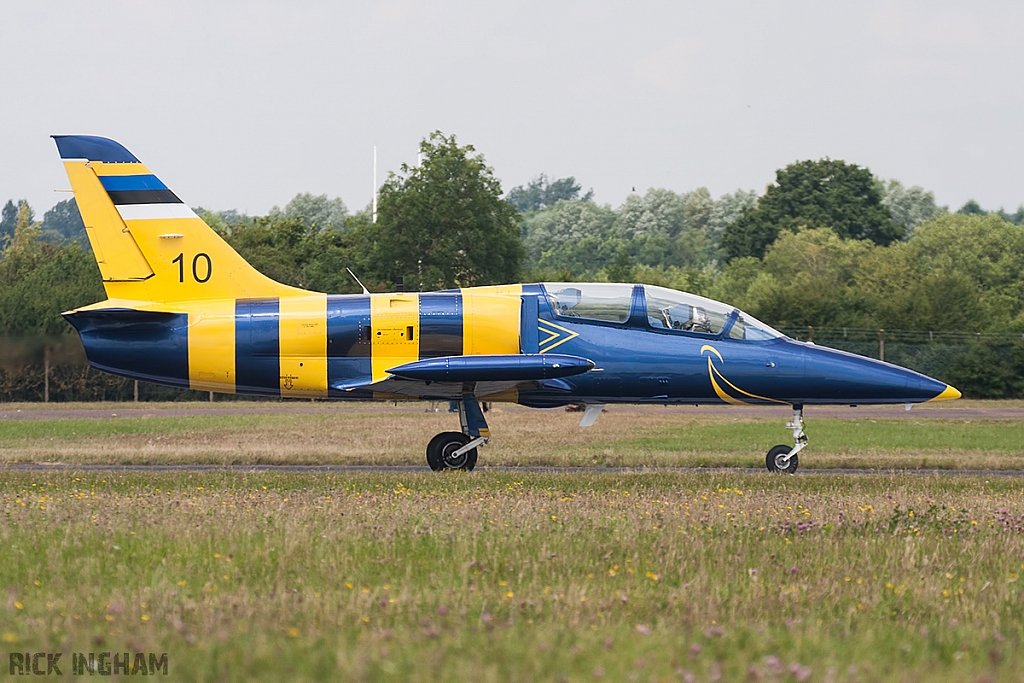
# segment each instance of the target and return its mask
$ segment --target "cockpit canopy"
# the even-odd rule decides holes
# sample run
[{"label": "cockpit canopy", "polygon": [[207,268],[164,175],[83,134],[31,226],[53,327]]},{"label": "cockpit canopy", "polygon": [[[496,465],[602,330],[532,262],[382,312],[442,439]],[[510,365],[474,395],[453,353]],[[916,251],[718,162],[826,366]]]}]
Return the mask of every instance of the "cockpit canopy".
[{"label": "cockpit canopy", "polygon": [[[658,286],[642,285],[646,309],[646,326],[653,329],[717,337],[725,331],[730,339],[767,340],[784,336],[778,331],[735,308],[710,299]],[[615,283],[543,283],[552,307],[556,314],[563,317],[625,324],[630,317],[634,300],[634,285]]]}]

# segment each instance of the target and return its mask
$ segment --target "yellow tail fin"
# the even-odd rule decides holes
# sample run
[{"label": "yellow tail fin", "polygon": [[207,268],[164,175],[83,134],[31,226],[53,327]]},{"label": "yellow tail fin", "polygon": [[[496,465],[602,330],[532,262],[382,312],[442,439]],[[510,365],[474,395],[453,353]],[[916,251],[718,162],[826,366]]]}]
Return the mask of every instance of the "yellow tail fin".
[{"label": "yellow tail fin", "polygon": [[254,269],[131,153],[118,143],[105,138],[89,136],[54,136],[67,173],[110,299],[165,303],[194,300],[265,297],[300,294],[301,290],[277,283]]}]

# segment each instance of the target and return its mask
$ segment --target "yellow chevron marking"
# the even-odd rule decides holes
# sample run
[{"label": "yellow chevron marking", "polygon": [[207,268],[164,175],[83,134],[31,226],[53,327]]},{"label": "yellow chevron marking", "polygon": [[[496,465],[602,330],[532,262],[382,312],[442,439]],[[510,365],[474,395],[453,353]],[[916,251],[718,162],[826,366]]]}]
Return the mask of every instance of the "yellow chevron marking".
[{"label": "yellow chevron marking", "polygon": [[281,396],[314,398],[327,396],[327,334],[326,313],[327,299],[325,294],[314,294],[306,297],[283,298],[279,299],[280,313],[280,356]]},{"label": "yellow chevron marking", "polygon": [[[574,332],[552,322],[545,320],[541,320],[538,324],[538,329],[551,336],[539,343],[539,353],[545,353],[550,351],[554,348],[578,336],[578,333]],[[556,339],[560,340],[549,345],[549,342]]]},{"label": "yellow chevron marking", "polygon": [[234,393],[236,388],[235,381],[235,299],[219,299],[195,302],[188,307],[188,356],[190,389]]},{"label": "yellow chevron marking", "polygon": [[[745,403],[744,401],[734,398],[723,390],[716,380],[716,376],[726,385],[731,388],[736,392],[750,398],[781,404],[786,404],[786,402],[750,393],[741,389],[729,381],[714,365],[710,354],[708,357],[708,364],[709,378],[714,389],[719,398],[728,403],[739,405]],[[711,351],[724,365],[724,360],[718,350],[708,344],[701,347],[700,353],[703,355],[705,351]]]},{"label": "yellow chevron marking", "polygon": [[538,326],[538,330],[545,333],[549,335],[548,337],[540,341],[539,347],[543,347],[554,340],[558,339],[560,335],[559,332],[548,329],[544,327],[542,321]]}]

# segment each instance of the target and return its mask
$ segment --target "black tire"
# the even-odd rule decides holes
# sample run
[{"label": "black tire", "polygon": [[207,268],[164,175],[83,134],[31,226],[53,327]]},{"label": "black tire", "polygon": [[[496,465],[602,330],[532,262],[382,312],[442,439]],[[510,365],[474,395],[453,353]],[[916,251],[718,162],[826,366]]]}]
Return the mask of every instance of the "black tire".
[{"label": "black tire", "polygon": [[439,471],[445,468],[443,461],[441,459],[438,448],[438,443],[445,437],[452,433],[441,433],[434,436],[428,444],[426,450],[426,454],[428,466],[434,471]]},{"label": "black tire", "polygon": [[798,455],[794,454],[789,460],[786,468],[780,468],[777,462],[777,457],[785,455],[791,451],[793,447],[786,445],[777,445],[769,450],[766,456],[766,466],[768,471],[777,473],[794,474],[797,470],[799,464]]},{"label": "black tire", "polygon": [[427,454],[428,464],[434,472],[446,469],[454,469],[470,471],[474,469],[477,461],[478,453],[476,447],[453,459],[450,454],[467,444],[471,439],[467,435],[456,432],[445,432],[434,437],[428,446]]}]

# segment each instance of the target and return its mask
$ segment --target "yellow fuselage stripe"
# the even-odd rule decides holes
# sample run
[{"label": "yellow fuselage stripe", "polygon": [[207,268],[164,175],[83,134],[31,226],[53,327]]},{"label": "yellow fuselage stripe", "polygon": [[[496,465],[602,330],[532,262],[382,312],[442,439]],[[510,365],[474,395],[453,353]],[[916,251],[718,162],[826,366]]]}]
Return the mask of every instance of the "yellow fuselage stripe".
[{"label": "yellow fuselage stripe", "polygon": [[520,352],[519,330],[522,286],[517,284],[462,289],[463,305],[463,355],[517,354]]},{"label": "yellow fuselage stripe", "polygon": [[327,324],[326,320],[327,298],[323,293],[302,297],[286,297],[279,300],[279,322],[281,397],[302,397],[309,398],[326,397],[328,376],[327,369]]},{"label": "yellow fuselage stripe", "polygon": [[379,382],[386,378],[388,369],[419,360],[419,341],[420,337],[419,310],[419,298],[417,294],[374,294],[370,296],[371,307],[372,381]]},{"label": "yellow fuselage stripe", "polygon": [[235,299],[206,300],[190,303],[188,314],[189,324],[187,337],[188,341],[189,377],[190,389],[228,393],[235,393],[235,350],[236,332]]}]

